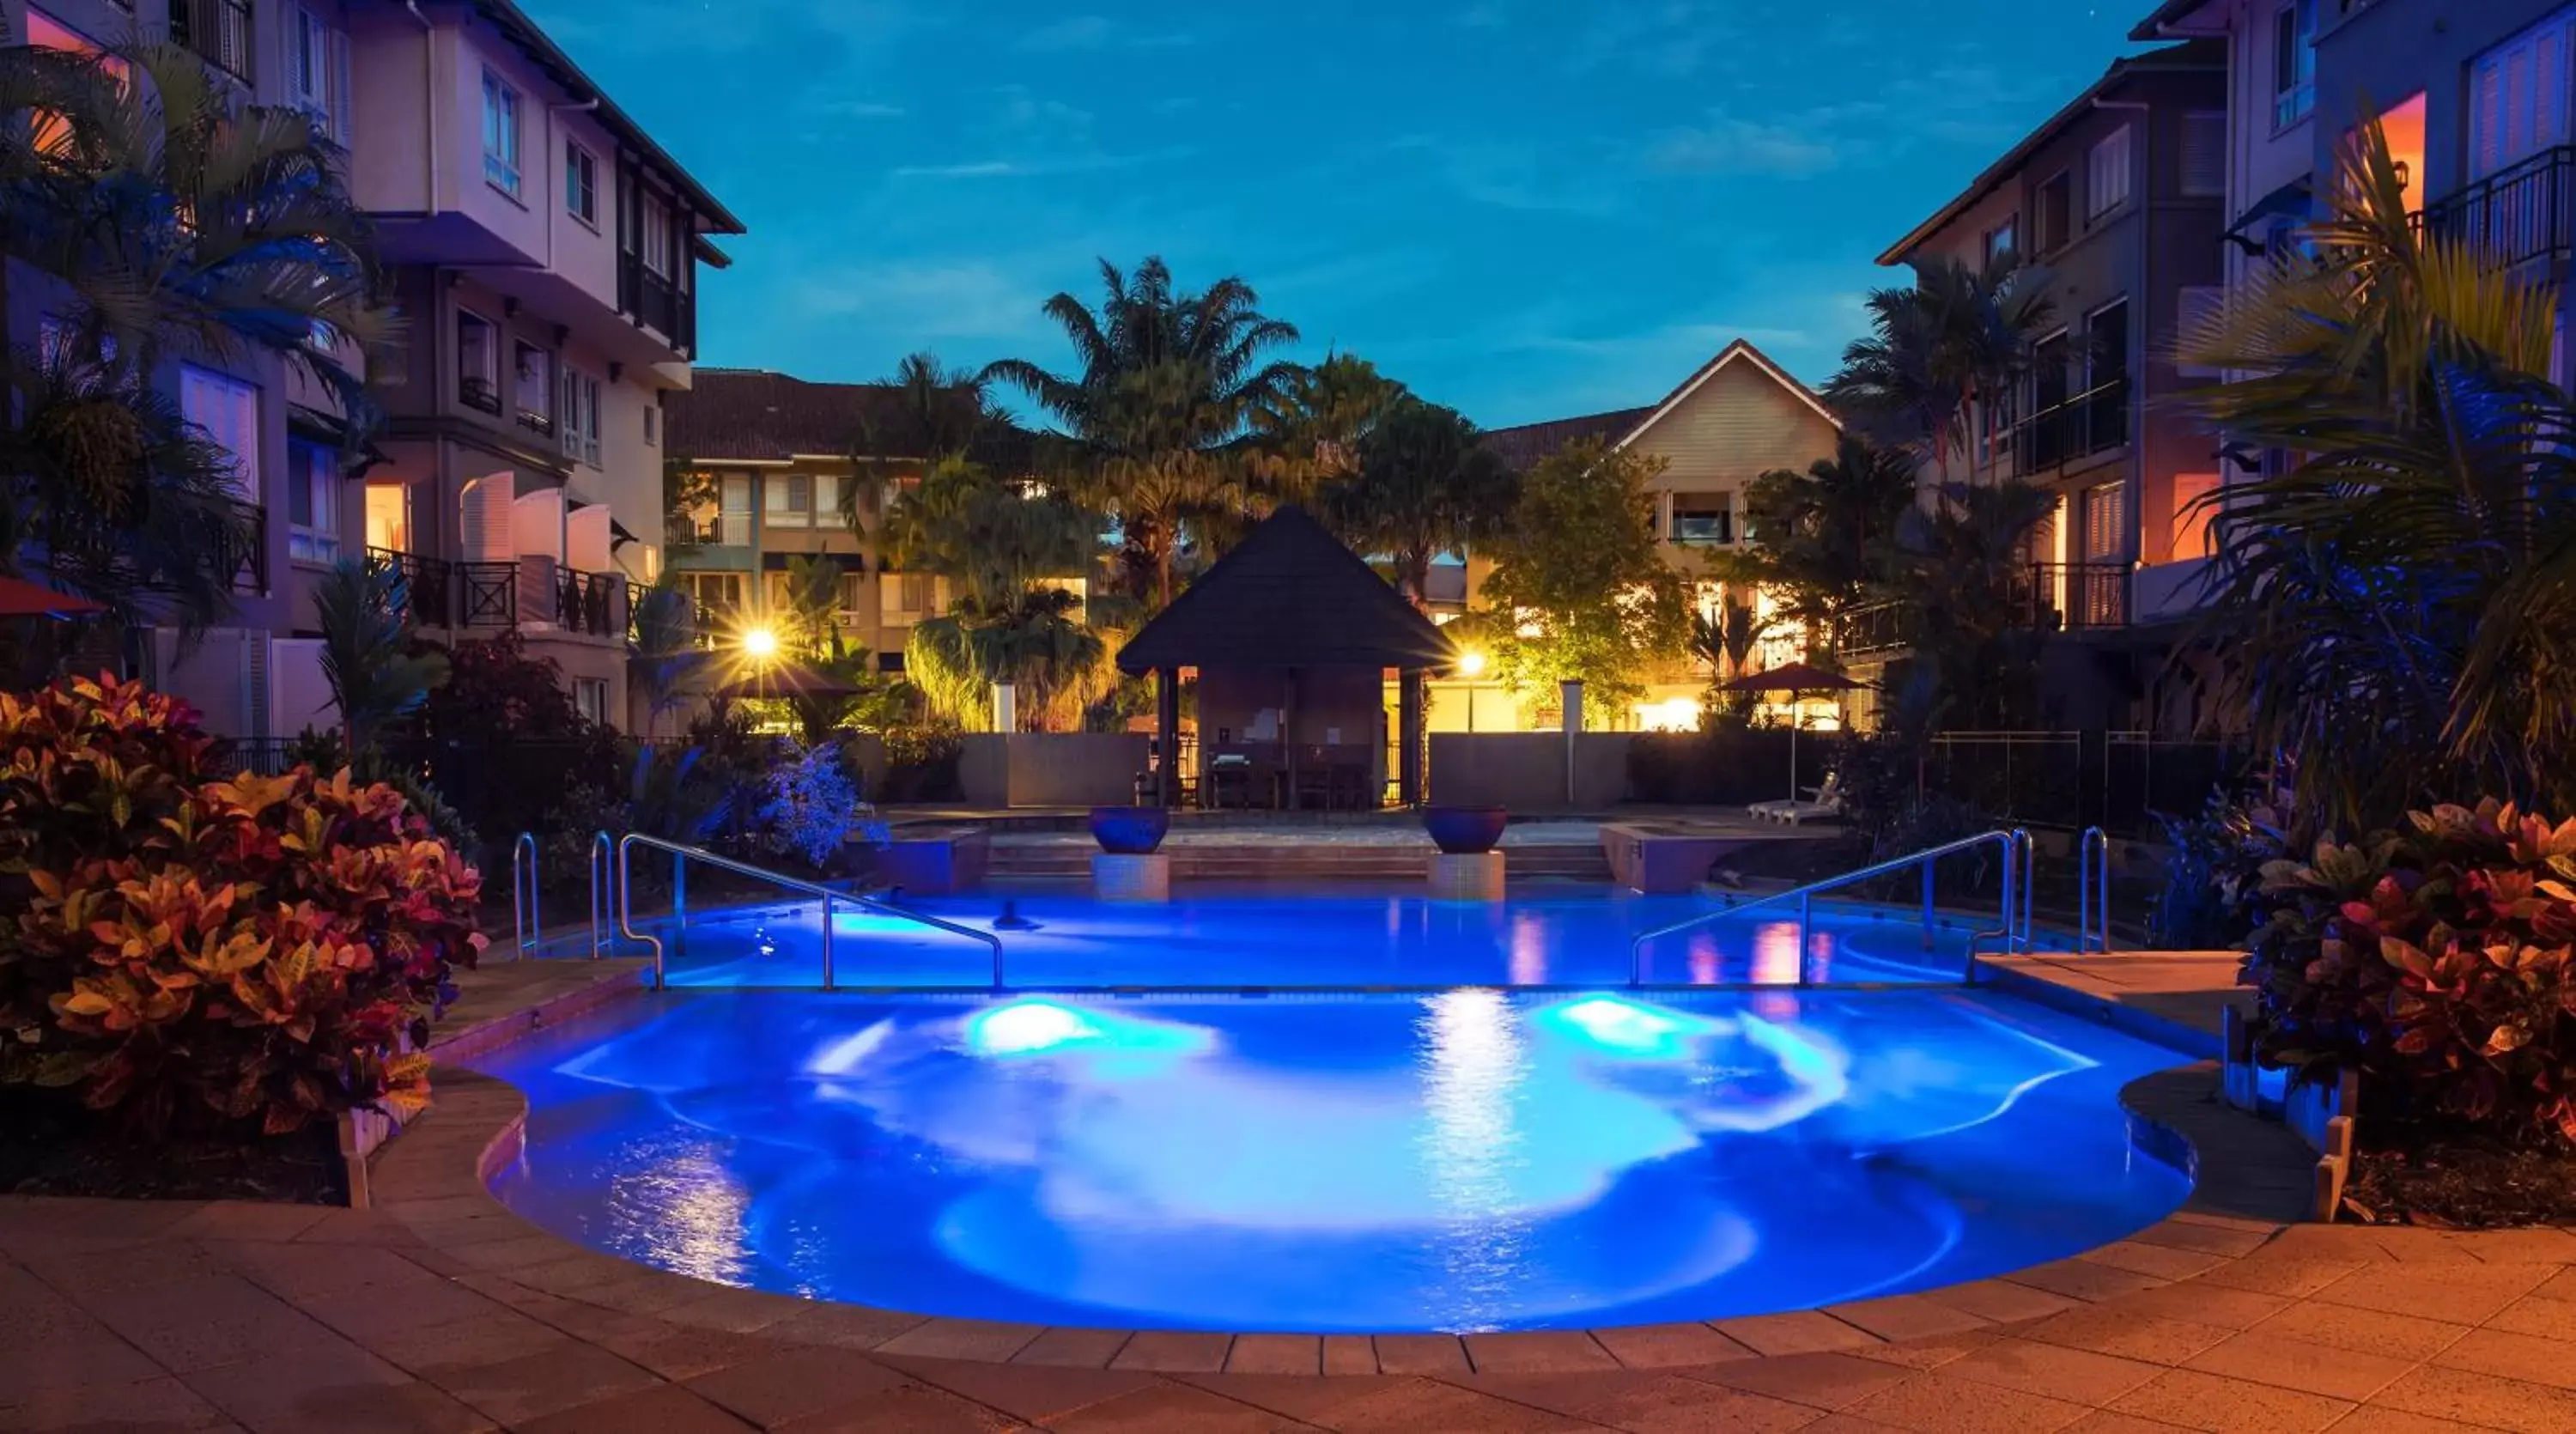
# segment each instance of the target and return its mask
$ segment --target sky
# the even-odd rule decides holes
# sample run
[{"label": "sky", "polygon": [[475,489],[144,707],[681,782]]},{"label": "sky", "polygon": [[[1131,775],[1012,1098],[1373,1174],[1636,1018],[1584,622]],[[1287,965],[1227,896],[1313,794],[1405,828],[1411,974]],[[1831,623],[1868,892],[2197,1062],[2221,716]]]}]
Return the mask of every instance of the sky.
[{"label": "sky", "polygon": [[1291,358],[1346,350],[1489,428],[1655,402],[1736,336],[1750,340],[1810,383],[1831,374],[1869,288],[1899,279],[1873,259],[2102,72],[2151,0],[1380,0],[1267,5],[1107,0],[524,0],[525,7],[628,112],[748,225],[722,243],[735,266],[702,277],[700,361],[844,382],[879,378],[922,348],[957,366],[1019,356],[1062,371],[1071,352],[1040,306],[1058,291],[1098,299],[1099,265],[1163,256],[1184,288],[1238,275],[1304,336]]}]

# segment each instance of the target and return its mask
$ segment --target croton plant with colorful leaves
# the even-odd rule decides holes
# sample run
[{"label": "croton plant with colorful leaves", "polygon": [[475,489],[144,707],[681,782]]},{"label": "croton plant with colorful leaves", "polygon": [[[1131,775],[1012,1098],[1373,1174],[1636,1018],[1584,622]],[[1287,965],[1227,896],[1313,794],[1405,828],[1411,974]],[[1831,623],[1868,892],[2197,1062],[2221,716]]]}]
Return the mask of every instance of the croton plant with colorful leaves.
[{"label": "croton plant with colorful leaves", "polygon": [[300,769],[275,777],[220,772],[189,708],[168,696],[107,677],[67,679],[34,694],[0,694],[0,1082],[63,1088],[142,1131],[224,1128],[283,1134],[358,1107],[410,1116],[428,1103],[427,1026],[453,998],[452,967],[472,964],[484,943],[474,923],[480,876],[389,788]]},{"label": "croton plant with colorful leaves", "polygon": [[2251,948],[2245,979],[2261,991],[2257,1029],[2264,1057],[2277,1065],[2355,1068],[2364,1078],[2363,1114],[2452,1119],[2517,1135],[2543,1130],[2576,1141],[2576,831],[2576,819],[2555,823],[2491,799],[2473,809],[2448,805],[2410,816],[2410,829],[2354,846],[2321,841],[2306,861],[2272,861],[2263,870],[2263,896],[2271,909]]}]

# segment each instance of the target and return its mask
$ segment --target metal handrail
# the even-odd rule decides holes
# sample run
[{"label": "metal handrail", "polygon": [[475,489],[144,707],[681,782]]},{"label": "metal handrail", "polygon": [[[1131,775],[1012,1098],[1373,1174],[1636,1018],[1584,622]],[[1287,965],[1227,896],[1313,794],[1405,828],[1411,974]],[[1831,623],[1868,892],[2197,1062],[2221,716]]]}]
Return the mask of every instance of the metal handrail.
[{"label": "metal handrail", "polygon": [[2027,831],[1996,829],[1839,875],[1702,914],[1637,936],[1631,942],[1631,987],[1643,986],[1642,955],[1647,943],[1720,920],[1794,899],[1798,902],[1798,987],[1808,987],[1808,934],[1812,917],[1812,899],[1817,894],[1918,866],[1925,868],[1923,919],[1927,942],[1934,922],[1930,868],[1937,859],[1989,844],[2000,846],[2003,856],[2003,887],[1999,909],[2000,930],[1973,932],[1968,945],[1966,975],[1972,981],[1978,948],[1987,938],[2000,938],[2007,953],[2027,930],[2026,915],[2017,931],[2016,916],[2028,909],[2020,894],[2021,862],[2029,860],[2030,838]]},{"label": "metal handrail", "polygon": [[2015,827],[2011,834],[2021,853],[2022,863],[2020,882],[2021,908],[2018,934],[2011,936],[2007,943],[2007,954],[2013,950],[2028,951],[2033,946],[2034,916],[2034,895],[2036,883],[2036,856],[2034,839],[2027,828]]},{"label": "metal handrail", "polygon": [[991,933],[908,910],[855,893],[840,891],[728,858],[706,850],[630,832],[618,840],[615,868],[619,931],[628,939],[650,947],[653,963],[653,989],[665,988],[665,953],[663,941],[634,927],[631,909],[631,850],[638,844],[673,854],[675,873],[684,873],[686,861],[695,860],[720,869],[761,880],[822,900],[822,988],[828,991],[836,987],[831,913],[834,903],[845,903],[986,943],[992,954],[992,990],[1004,990],[1003,944]]},{"label": "metal handrail", "polygon": [[[2085,828],[2078,840],[2079,889],[2079,927],[2076,951],[2079,955],[2098,950],[2106,954],[2110,951],[2110,871],[2108,837],[2100,826]],[[2095,855],[2099,852],[2099,876],[2097,884]]]},{"label": "metal handrail", "polygon": [[522,958],[534,957],[542,927],[539,897],[538,847],[533,833],[522,831],[513,843],[511,863],[515,953]]},{"label": "metal handrail", "polygon": [[[588,853],[588,873],[590,885],[590,929],[591,959],[599,959],[603,953],[603,917],[616,906],[617,875],[614,839],[605,829],[595,832]],[[603,885],[607,890],[603,901]]]}]

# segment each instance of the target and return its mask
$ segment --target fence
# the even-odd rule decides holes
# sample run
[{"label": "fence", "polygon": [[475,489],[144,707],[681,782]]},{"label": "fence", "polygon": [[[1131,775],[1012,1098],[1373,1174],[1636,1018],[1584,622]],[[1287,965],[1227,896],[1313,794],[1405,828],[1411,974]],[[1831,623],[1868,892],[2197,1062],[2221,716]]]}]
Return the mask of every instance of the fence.
[{"label": "fence", "polygon": [[2156,814],[2185,815],[2199,811],[2213,789],[2242,768],[2242,754],[2222,743],[2163,739],[2146,732],[1961,732],[1936,737],[1918,779],[1918,793],[1963,801],[1994,817],[2026,825],[2072,829],[2095,824],[2120,835],[2151,837],[2161,832]]}]

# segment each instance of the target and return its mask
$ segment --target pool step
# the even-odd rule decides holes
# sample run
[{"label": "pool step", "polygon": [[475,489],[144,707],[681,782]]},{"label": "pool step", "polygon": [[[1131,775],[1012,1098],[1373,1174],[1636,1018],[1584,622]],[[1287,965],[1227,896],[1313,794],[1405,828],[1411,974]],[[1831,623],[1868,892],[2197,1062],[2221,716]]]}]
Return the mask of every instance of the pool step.
[{"label": "pool step", "polygon": [[[1426,879],[1429,849],[1368,845],[1259,847],[1176,845],[1168,848],[1174,879],[1188,881],[1320,880],[1325,881],[1409,881]],[[991,850],[988,875],[998,878],[1080,879],[1089,875],[1092,847],[1071,843],[996,843]],[[1565,845],[1507,847],[1508,871],[1513,878],[1549,878],[1607,882],[1611,876],[1606,859],[1597,846]]]}]

